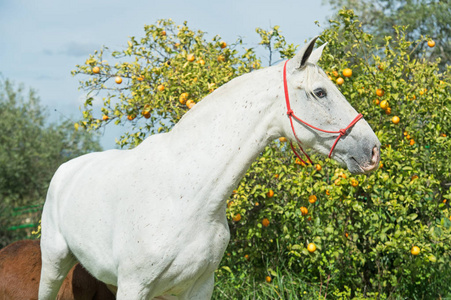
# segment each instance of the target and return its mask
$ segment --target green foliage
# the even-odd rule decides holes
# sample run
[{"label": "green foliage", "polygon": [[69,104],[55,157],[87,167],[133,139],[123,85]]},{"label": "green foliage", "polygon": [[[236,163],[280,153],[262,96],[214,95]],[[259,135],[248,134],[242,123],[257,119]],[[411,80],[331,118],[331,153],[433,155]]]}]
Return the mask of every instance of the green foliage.
[{"label": "green foliage", "polygon": [[0,80],[0,126],[1,130],[0,135],[0,248],[14,240],[29,235],[37,222],[51,177],[59,165],[69,159],[90,151],[101,150],[98,142],[94,140],[92,135],[81,131],[74,131],[72,123],[67,121],[58,125],[54,124],[46,125],[45,120],[45,110],[39,105],[39,100],[34,91],[29,91],[27,95],[22,87],[16,87],[7,80]]},{"label": "green foliage", "polygon": [[271,66],[273,62],[272,54],[278,53],[282,59],[286,59],[292,57],[296,54],[296,48],[298,47],[293,44],[287,44],[285,37],[282,36],[278,26],[274,26],[268,31],[261,28],[256,28],[256,33],[260,35],[261,40],[259,44],[263,46],[268,51],[269,55],[268,62],[269,66]]},{"label": "green foliage", "polygon": [[[366,297],[375,293],[383,297],[407,297],[411,299],[428,299],[450,294],[451,241],[450,198],[449,185],[451,177],[449,159],[451,152],[451,142],[448,136],[451,128],[450,77],[449,72],[440,72],[437,62],[428,60],[428,52],[419,59],[412,59],[410,54],[415,46],[425,40],[407,41],[403,28],[396,28],[397,36],[386,38],[385,44],[379,47],[372,36],[362,31],[360,23],[352,11],[342,10],[339,16],[321,36],[321,41],[329,43],[320,63],[334,81],[344,68],[352,68],[353,74],[339,89],[358,111],[363,113],[382,143],[382,167],[374,174],[353,176],[329,160],[321,161],[318,156],[314,159],[322,168],[304,167],[296,163],[287,146],[279,143],[272,144],[253,165],[230,200],[228,214],[230,219],[238,212],[242,217],[239,222],[231,222],[233,237],[223,264],[236,272],[245,270],[263,279],[269,268],[274,269],[280,264],[280,260],[286,260],[288,269],[310,285],[326,285],[338,297]],[[413,256],[409,251],[414,244],[422,249],[418,256]],[[309,254],[306,246],[313,241],[318,250]],[[387,100],[390,109],[383,109],[375,103]],[[267,228],[260,223],[264,217],[271,221]],[[382,89],[386,92],[381,98],[376,95],[376,89]],[[268,198],[266,194],[269,189],[276,191],[274,197]],[[301,205],[308,209],[308,214],[303,216],[300,210]],[[401,120],[397,125],[391,121],[395,114]],[[314,194],[318,200],[312,204],[308,200]],[[224,276],[221,269],[217,276]]]},{"label": "green foliage", "polygon": [[[342,10],[320,37],[320,43],[329,42],[319,63],[334,82],[346,67],[354,72],[338,87],[354,107],[365,116],[382,143],[382,161],[380,170],[368,175],[352,175],[331,160],[313,156],[316,166],[304,166],[296,160],[285,142],[277,141],[268,146],[252,165],[228,201],[227,214],[231,231],[231,241],[217,274],[218,286],[215,296],[233,299],[295,298],[301,296],[338,299],[405,299],[430,299],[451,295],[451,219],[450,200],[451,166],[448,159],[451,154],[450,71],[441,69],[428,48],[412,56],[429,38],[410,39],[404,27],[395,27],[395,35],[384,38],[383,43],[367,32],[352,11]],[[119,62],[112,67],[103,60],[101,50],[73,73],[89,75],[81,86],[92,94],[106,92],[102,113],[110,117],[105,122],[92,111],[92,98],[88,98],[82,126],[95,129],[114,121],[118,124],[131,122],[134,127],[119,143],[133,147],[151,132],[168,130],[188,109],[178,101],[184,92],[197,102],[212,89],[241,74],[258,67],[259,61],[252,50],[239,51],[229,46],[222,48],[219,37],[214,37],[212,42],[205,42],[203,33],[191,31],[186,24],[177,27],[170,21],[161,20],[154,26],[145,26],[146,37],[140,40],[132,38],[127,49],[121,52],[112,52],[113,58],[135,59],[133,63]],[[257,29],[262,45],[270,52],[285,58],[293,57],[296,46],[287,43],[276,25],[270,30]],[[117,74],[125,78],[120,89],[110,82]],[[188,53],[204,60],[205,64],[187,61]],[[411,255],[412,245],[421,248],[418,255]],[[316,252],[307,251],[308,243],[316,244]],[[148,119],[143,118],[143,110],[152,112]],[[91,69],[100,65],[100,73],[95,75]],[[376,89],[384,90],[384,96],[376,96]],[[132,114],[139,117],[130,121],[125,118]],[[392,121],[392,116],[399,116],[399,124]],[[389,104],[383,110],[380,105],[383,100]],[[271,276],[273,282],[265,283],[266,276]],[[309,210],[306,215],[301,212],[301,206]],[[163,91],[158,91],[158,85],[166,85]],[[308,202],[311,195],[316,196],[316,201]],[[220,54],[227,59],[218,61]]]},{"label": "green foliage", "polygon": [[436,42],[434,50],[427,53],[434,59],[441,59],[440,64],[443,68],[451,59],[451,28],[447,25],[451,23],[451,7],[449,1],[437,0],[381,0],[377,1],[371,0],[323,0],[323,2],[328,3],[337,11],[343,7],[353,9],[360,19],[363,30],[372,34],[376,39],[378,43],[383,43],[386,36],[394,36],[397,34],[394,26],[406,26],[405,32],[407,39],[411,41],[421,39],[422,41],[417,46],[413,54],[416,56],[422,56],[422,51],[428,48],[426,41],[422,36],[428,36]]}]

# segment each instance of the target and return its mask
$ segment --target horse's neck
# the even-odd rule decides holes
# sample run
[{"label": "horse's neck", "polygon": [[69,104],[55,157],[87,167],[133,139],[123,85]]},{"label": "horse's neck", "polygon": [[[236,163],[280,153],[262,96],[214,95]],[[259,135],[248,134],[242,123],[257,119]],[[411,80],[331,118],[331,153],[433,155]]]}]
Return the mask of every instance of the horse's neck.
[{"label": "horse's neck", "polygon": [[275,119],[280,118],[281,85],[282,80],[277,69],[264,70],[238,78],[225,85],[203,100],[178,123],[170,133],[175,151],[182,151],[185,161],[189,166],[182,168],[182,172],[189,172],[186,176],[195,177],[212,199],[224,199],[236,186],[252,162],[269,142],[280,135],[281,129],[275,126]]}]

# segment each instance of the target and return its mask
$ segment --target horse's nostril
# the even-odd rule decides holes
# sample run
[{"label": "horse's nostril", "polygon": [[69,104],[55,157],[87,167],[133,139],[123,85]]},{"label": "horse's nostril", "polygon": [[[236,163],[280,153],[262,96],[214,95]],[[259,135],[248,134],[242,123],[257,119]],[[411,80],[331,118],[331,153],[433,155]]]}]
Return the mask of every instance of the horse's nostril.
[{"label": "horse's nostril", "polygon": [[380,158],[380,152],[378,147],[376,146],[374,146],[372,150],[372,154],[371,163],[373,164],[377,164],[379,162]]},{"label": "horse's nostril", "polygon": [[361,166],[362,170],[366,173],[376,170],[379,166],[380,156],[380,152],[379,147],[376,146],[372,148],[371,153],[371,159],[368,163]]}]

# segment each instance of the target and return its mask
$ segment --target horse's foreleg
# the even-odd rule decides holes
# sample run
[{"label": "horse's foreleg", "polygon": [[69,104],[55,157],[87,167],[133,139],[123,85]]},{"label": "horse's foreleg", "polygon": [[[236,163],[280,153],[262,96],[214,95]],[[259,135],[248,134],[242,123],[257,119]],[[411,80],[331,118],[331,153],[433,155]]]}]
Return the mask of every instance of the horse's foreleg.
[{"label": "horse's foreleg", "polygon": [[214,274],[209,274],[211,275],[206,275],[198,279],[195,283],[192,288],[182,295],[180,295],[179,299],[184,300],[196,299],[201,300],[207,300],[211,299],[214,287]]},{"label": "horse's foreleg", "polygon": [[52,300],[56,299],[58,293],[62,283],[70,270],[77,262],[64,240],[58,233],[55,233],[50,235],[43,232],[41,243],[41,251],[42,261],[41,278],[39,288],[39,300]]}]

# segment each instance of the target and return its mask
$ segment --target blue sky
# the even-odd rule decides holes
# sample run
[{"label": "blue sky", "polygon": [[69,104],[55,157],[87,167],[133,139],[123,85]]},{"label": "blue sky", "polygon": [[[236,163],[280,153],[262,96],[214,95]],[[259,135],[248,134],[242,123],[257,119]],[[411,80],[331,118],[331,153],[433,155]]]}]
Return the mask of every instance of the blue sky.
[{"label": "blue sky", "polygon": [[[281,0],[277,1],[261,0],[220,1],[208,0],[191,1],[175,0],[146,1],[88,0],[65,1],[47,0],[0,0],[0,72],[4,78],[13,80],[37,91],[43,105],[47,107],[50,120],[55,121],[62,118],[69,118],[75,122],[80,119],[83,94],[78,88],[78,79],[70,74],[77,64],[82,64],[89,55],[104,45],[116,49],[126,48],[128,36],[142,36],[144,24],[152,24],[163,18],[172,18],[178,25],[187,20],[190,28],[205,31],[212,37],[218,34],[227,42],[233,42],[239,37],[243,37],[249,48],[256,46],[259,40],[254,28],[260,27],[265,29],[278,24],[289,43],[302,44],[308,39],[320,33],[322,29],[315,25],[316,20],[325,27],[327,18],[332,15],[330,8],[317,0]],[[114,141],[123,129],[112,126],[102,133],[101,142],[105,149],[116,148]]]}]

